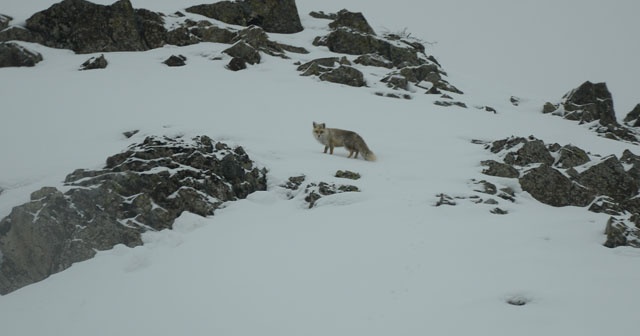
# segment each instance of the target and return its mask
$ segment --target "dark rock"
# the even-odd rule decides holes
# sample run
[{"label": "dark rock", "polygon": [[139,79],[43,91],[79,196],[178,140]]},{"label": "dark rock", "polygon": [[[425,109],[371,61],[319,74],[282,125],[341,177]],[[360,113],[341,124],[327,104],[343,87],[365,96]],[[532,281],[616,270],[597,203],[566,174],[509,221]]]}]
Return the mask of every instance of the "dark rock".
[{"label": "dark rock", "polygon": [[605,83],[593,83],[586,81],[577,88],[568,93],[563,97],[564,101],[562,104],[566,113],[564,117],[570,120],[576,120],[587,123],[598,120],[601,125],[617,125],[612,96]]},{"label": "dark rock", "polygon": [[511,104],[515,106],[519,106],[520,102],[521,102],[521,98],[515,96],[511,96],[510,99]]},{"label": "dark rock", "polygon": [[188,12],[203,15],[226,23],[244,26],[256,25],[263,28],[265,31],[275,33],[296,33],[303,30],[298,13],[295,0],[239,0],[234,2],[230,1],[223,1],[212,4],[204,4],[190,7],[185,10]]},{"label": "dark rock", "polygon": [[6,43],[0,43],[0,68],[5,67],[32,67],[34,66],[43,59],[41,54],[30,50],[16,43],[12,42],[8,42]]},{"label": "dark rock", "polygon": [[457,205],[457,204],[454,199],[454,198],[448,195],[442,193],[436,196],[439,198],[435,205],[437,208],[437,206],[446,205],[454,206]]},{"label": "dark rock", "polygon": [[241,59],[249,64],[256,64],[260,63],[261,57],[259,51],[250,45],[242,41],[239,41],[229,48],[224,50],[223,52],[235,58]]},{"label": "dark rock", "polygon": [[366,82],[362,73],[358,70],[350,66],[342,65],[337,68],[330,71],[324,73],[319,76],[320,80],[327,81],[334,83],[343,84],[351,86],[358,87],[366,86]]},{"label": "dark rock", "polygon": [[452,106],[456,106],[464,108],[468,108],[467,107],[466,103],[458,101],[443,101],[439,100],[434,102],[435,105],[446,107]]},{"label": "dark rock", "polygon": [[492,195],[494,195],[497,193],[497,189],[496,185],[487,181],[483,180],[481,180],[481,181],[474,183],[482,186],[482,189],[478,190],[476,188],[475,192],[476,191]]},{"label": "dark rock", "polygon": [[305,181],[306,177],[305,175],[298,175],[300,176],[289,177],[288,181],[283,185],[280,186],[282,187],[291,190],[298,190],[301,184]]},{"label": "dark rock", "polygon": [[394,67],[392,62],[376,54],[365,54],[367,55],[362,55],[358,57],[354,60],[354,63],[363,65],[368,66],[382,67],[390,69]]},{"label": "dark rock", "polygon": [[14,208],[8,216],[0,221],[0,248],[3,257],[0,266],[0,293],[5,294],[67,268],[73,263],[91,258],[97,251],[109,249],[118,243],[132,247],[142,244],[141,232],[171,228],[175,219],[185,210],[203,216],[211,215],[223,202],[244,198],[254,190],[266,190],[266,171],[255,167],[244,150],[240,147],[233,149],[222,143],[214,143],[209,137],[201,136],[191,140],[152,137],[146,138],[142,144],[133,145],[125,152],[109,157],[105,168],[97,171],[77,170],[67,176],[65,180],[67,191],[63,193],[55,188],[46,187],[32,193],[30,202]]},{"label": "dark rock", "polygon": [[0,41],[22,41],[27,42],[38,43],[43,44],[44,40],[42,36],[31,31],[23,27],[17,26],[10,26],[10,27],[0,31]]},{"label": "dark rock", "polygon": [[514,152],[509,152],[504,159],[505,163],[514,165],[523,166],[535,163],[543,163],[549,165],[553,164],[554,160],[545,145],[543,141],[535,139],[530,141],[525,142],[521,148]]},{"label": "dark rock", "polygon": [[181,55],[175,56],[177,55],[173,55],[169,57],[169,58],[162,62],[164,64],[170,67],[177,67],[186,65],[186,61],[187,59],[185,56]]},{"label": "dark rock", "polygon": [[1,14],[0,15],[0,31],[3,30],[9,26],[9,22],[13,20],[13,18],[7,15]]},{"label": "dark rock", "polygon": [[323,19],[334,20],[339,16],[335,13],[325,13],[322,11],[313,11],[309,13],[310,16],[319,19]]},{"label": "dark rock", "polygon": [[632,111],[628,113],[624,119],[625,123],[632,127],[640,127],[640,104],[637,104]]},{"label": "dark rock", "polygon": [[500,208],[497,207],[489,211],[491,212],[489,213],[501,215],[505,215],[509,212]]},{"label": "dark rock", "polygon": [[139,133],[139,130],[134,130],[130,131],[127,131],[122,133],[126,138],[130,138],[136,134]]},{"label": "dark rock", "polygon": [[493,153],[498,153],[504,150],[507,150],[524,143],[528,142],[529,141],[525,138],[521,137],[510,137],[512,138],[508,138],[494,141],[491,145],[490,150]]},{"label": "dark rock", "polygon": [[268,36],[264,30],[257,26],[251,26],[238,32],[236,36],[232,39],[231,43],[235,43],[239,41],[245,42],[258,50],[266,53],[272,56],[276,56],[284,58],[289,58],[283,53],[286,51],[297,53],[308,53],[308,51],[301,47],[297,47],[279,43],[269,40]]},{"label": "dark rock", "polygon": [[335,29],[339,27],[343,27],[351,29],[366,34],[375,35],[374,31],[365,18],[362,13],[357,12],[351,12],[345,9],[338,11],[335,21],[331,22],[329,25],[330,28]]},{"label": "dark rock", "polygon": [[408,90],[409,88],[409,83],[406,77],[398,75],[391,75],[386,77],[381,81],[387,83],[387,86],[391,88],[396,89]]},{"label": "dark rock", "polygon": [[553,104],[549,102],[547,102],[543,105],[542,112],[542,113],[546,114],[551,113],[557,110],[558,108],[558,106]]},{"label": "dark rock", "polygon": [[227,65],[226,68],[232,71],[238,71],[243,70],[247,68],[247,65],[245,61],[241,58],[237,57],[233,57]]},{"label": "dark rock", "polygon": [[342,178],[350,179],[355,180],[359,179],[362,176],[358,173],[347,170],[343,171],[344,170],[338,170],[335,175],[335,177]]},{"label": "dark rock", "polygon": [[331,184],[324,182],[316,183],[311,183],[306,186],[305,193],[306,194],[305,201],[309,203],[308,208],[313,208],[318,200],[323,197],[340,193],[349,192],[358,192],[360,191],[358,187],[351,185],[341,185]]},{"label": "dark rock", "polygon": [[481,161],[481,165],[488,167],[482,171],[482,173],[491,176],[503,177],[508,178],[518,178],[520,174],[517,169],[510,165],[505,163],[502,163],[492,160]]},{"label": "dark rock", "polygon": [[638,194],[638,182],[633,179],[630,175],[626,173],[622,164],[615,156],[610,156],[599,163],[589,168],[580,174],[577,181],[582,185],[592,190],[599,195],[605,195],[610,197],[619,202]]},{"label": "dark rock", "polygon": [[640,156],[637,156],[627,149],[623,153],[620,159],[621,162],[632,166],[626,172],[640,184]]},{"label": "dark rock", "polygon": [[544,164],[526,172],[519,180],[522,189],[530,194],[537,200],[543,203],[557,207],[570,205],[583,207],[589,205],[595,196],[594,192],[574,182],[557,170],[548,165]]},{"label": "dark rock", "polygon": [[610,217],[607,223],[605,231],[607,238],[604,246],[611,248],[622,246],[628,246],[640,248],[640,230],[636,227],[632,227],[627,221],[613,217]]},{"label": "dark rock", "polygon": [[102,55],[98,57],[92,57],[86,61],[81,65],[80,70],[85,70],[102,69],[106,68],[108,66],[108,62],[107,61],[103,53],[103,55]]},{"label": "dark rock", "polygon": [[52,6],[48,9],[37,13],[26,20],[26,28],[40,40],[42,44],[50,47],[70,49],[78,53],[89,53],[119,51],[140,51],[159,47],[164,44],[164,36],[166,32],[164,28],[164,21],[160,15],[146,10],[134,10],[129,0],[120,0],[109,6],[98,5],[84,0],[65,0]]},{"label": "dark rock", "polygon": [[575,146],[571,145],[567,145],[560,148],[557,163],[556,161],[555,166],[559,168],[566,169],[576,167],[585,164],[590,161],[588,154],[583,150]]},{"label": "dark rock", "polygon": [[608,196],[599,196],[593,201],[588,210],[595,213],[604,213],[616,216],[624,214],[625,210],[621,204],[612,198]]}]

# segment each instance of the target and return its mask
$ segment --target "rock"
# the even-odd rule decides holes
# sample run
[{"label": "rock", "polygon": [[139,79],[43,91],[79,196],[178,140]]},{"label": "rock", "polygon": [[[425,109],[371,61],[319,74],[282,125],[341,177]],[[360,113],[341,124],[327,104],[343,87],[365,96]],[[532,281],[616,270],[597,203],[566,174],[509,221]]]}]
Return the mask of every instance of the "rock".
[{"label": "rock", "polygon": [[605,83],[593,83],[586,81],[577,88],[564,95],[562,104],[566,113],[564,117],[570,120],[577,120],[583,123],[587,123],[598,120],[601,125],[617,125],[612,96]]},{"label": "rock", "polygon": [[223,52],[235,58],[241,59],[247,63],[252,65],[260,63],[261,57],[259,52],[255,48],[248,44],[242,41],[239,41],[229,48],[224,50]]},{"label": "rock", "polygon": [[139,133],[139,130],[135,129],[137,130],[126,131],[122,133],[127,139],[128,139],[135,135]]},{"label": "rock", "polygon": [[621,157],[619,161],[627,165],[632,165],[627,171],[627,175],[628,174],[640,184],[640,156],[637,156],[627,149],[626,148]]},{"label": "rock", "polygon": [[615,216],[622,215],[626,212],[625,207],[614,199],[608,196],[598,196],[591,204],[588,210],[595,213],[604,213]]},{"label": "rock", "polygon": [[409,90],[409,83],[406,77],[398,75],[390,75],[381,80],[381,81],[387,83],[387,87],[389,87],[395,89]]},{"label": "rock", "polygon": [[260,51],[264,52],[269,55],[284,58],[288,58],[284,52],[286,51],[305,54],[309,52],[305,48],[292,46],[271,41],[266,33],[262,28],[256,26],[252,26],[238,32],[236,36],[232,39],[231,43],[235,43],[239,41],[245,42]]},{"label": "rock", "polygon": [[106,68],[108,66],[108,62],[107,61],[103,53],[103,55],[102,55],[98,57],[92,57],[86,61],[81,65],[80,70],[85,70],[102,69]]},{"label": "rock", "polygon": [[[160,15],[146,10],[134,10],[129,0],[120,0],[109,6],[98,5],[84,0],[65,0],[37,13],[26,20],[26,27],[30,33],[19,34],[15,32],[11,35],[22,35],[25,41],[39,42],[47,46],[57,48],[70,49],[78,53],[90,53],[120,51],[140,51],[159,47],[164,44],[164,21]],[[3,40],[8,36],[0,36]]]},{"label": "rock", "polygon": [[374,31],[365,18],[362,13],[357,12],[351,12],[345,9],[338,12],[335,20],[329,24],[329,28],[336,29],[339,27],[343,27],[351,29],[366,34],[375,35]]},{"label": "rock", "polygon": [[542,113],[546,114],[551,113],[557,110],[558,108],[558,106],[553,104],[549,102],[547,102],[543,105],[542,112]]},{"label": "rock", "polygon": [[358,57],[354,60],[354,63],[363,65],[368,66],[382,67],[390,69],[394,67],[392,62],[376,54],[365,54],[367,55],[362,55]]},{"label": "rock", "polygon": [[3,30],[9,26],[9,22],[13,20],[13,18],[7,15],[1,14],[0,15],[0,31]]},{"label": "rock", "polygon": [[640,104],[637,104],[632,111],[628,113],[624,119],[625,123],[632,127],[640,127]]},{"label": "rock", "polygon": [[523,166],[536,163],[543,163],[551,166],[554,162],[554,159],[549,152],[543,141],[536,139],[525,142],[521,148],[514,152],[509,152],[504,159],[505,163],[514,165]]},{"label": "rock", "polygon": [[344,170],[338,170],[335,175],[335,177],[342,178],[350,179],[355,180],[360,179],[361,175],[358,173],[347,170],[343,171]]},{"label": "rock", "polygon": [[448,205],[453,206],[457,205],[453,197],[450,196],[443,193],[436,195],[439,199],[436,203],[435,206],[437,207],[443,205]]},{"label": "rock", "polygon": [[244,26],[256,25],[271,33],[296,33],[303,30],[298,13],[295,0],[239,0],[234,2],[230,1],[223,1],[211,4],[204,4],[190,7],[185,10],[188,12],[203,15],[226,23]]},{"label": "rock", "polygon": [[520,102],[521,102],[521,98],[515,96],[511,96],[510,99],[511,104],[515,106],[519,106]]},{"label": "rock", "polygon": [[481,161],[481,165],[488,167],[482,171],[482,173],[491,176],[503,177],[508,178],[518,178],[520,174],[517,169],[516,169],[510,165],[505,163],[501,163],[494,160]]},{"label": "rock", "polygon": [[604,246],[612,248],[623,246],[628,246],[640,248],[640,229],[633,227],[624,220],[613,217],[610,217],[607,223],[605,231],[607,238]]},{"label": "rock", "polygon": [[331,184],[324,182],[316,183],[311,183],[306,186],[305,191],[306,196],[305,201],[309,203],[308,207],[309,209],[314,207],[319,199],[325,196],[333,195],[338,193],[351,192],[358,192],[360,191],[358,187],[351,185],[341,185]]},{"label": "rock", "polygon": [[505,215],[509,212],[500,208],[497,207],[489,211],[491,212],[489,213],[501,215]]},{"label": "rock", "polygon": [[528,192],[534,198],[542,203],[558,207],[571,205],[583,207],[589,205],[595,196],[594,192],[574,182],[557,170],[546,164],[542,164],[541,166],[528,170],[519,180],[522,190]]},{"label": "rock", "polygon": [[476,188],[475,192],[476,191],[484,193],[491,195],[495,195],[497,193],[497,189],[496,185],[487,181],[483,180],[481,180],[481,181],[474,183],[482,186],[482,189],[478,190]]},{"label": "rock", "polygon": [[247,65],[245,61],[241,58],[237,57],[233,57],[227,65],[226,68],[232,71],[238,71],[243,70],[247,68]]},{"label": "rock", "polygon": [[333,13],[325,13],[322,11],[313,11],[309,13],[310,16],[319,19],[323,19],[334,20],[337,18],[337,14]]},{"label": "rock", "polygon": [[599,163],[589,168],[580,174],[577,180],[582,185],[592,190],[595,194],[608,196],[619,202],[636,195],[638,192],[638,182],[631,177],[625,170],[621,162],[614,156],[610,156]]},{"label": "rock", "polygon": [[[504,150],[507,150],[515,147],[521,144],[523,144],[529,141],[525,138],[521,137],[512,137],[504,139],[500,140],[493,141],[490,147],[490,151],[493,153],[498,153]],[[534,139],[536,138],[531,138]]]},{"label": "rock", "polygon": [[65,193],[49,186],[32,193],[30,202],[14,208],[9,215],[0,221],[0,249],[3,257],[0,266],[0,293],[5,294],[67,268],[72,264],[92,257],[97,251],[109,249],[119,243],[130,247],[142,244],[141,233],[146,231],[168,229],[182,212],[187,211],[203,216],[209,216],[225,202],[244,198],[255,190],[266,190],[266,170],[255,167],[242,147],[230,148],[224,143],[215,142],[204,135],[191,140],[165,137],[147,137],[143,143],[130,146],[127,151],[108,157],[105,169],[94,171],[78,169],[65,178]]},{"label": "rock", "polygon": [[186,61],[187,59],[185,56],[181,55],[175,56],[177,55],[173,55],[169,57],[169,58],[162,62],[164,64],[170,67],[177,67],[186,65]]},{"label": "rock", "polygon": [[575,146],[571,145],[566,145],[559,149],[558,159],[555,166],[559,168],[566,169],[576,167],[585,164],[590,161],[588,154],[583,150]]},{"label": "rock", "polygon": [[456,101],[447,101],[437,100],[439,101],[434,101],[434,104],[440,106],[447,107],[452,106],[456,106],[464,108],[467,108],[467,106],[464,102]]},{"label": "rock", "polygon": [[14,42],[9,42],[5,43],[0,43],[0,68],[5,67],[32,67],[43,60],[42,55],[34,51],[32,51]]},{"label": "rock", "polygon": [[334,83],[343,84],[351,86],[358,87],[366,86],[366,82],[362,73],[358,70],[350,66],[340,65],[339,67],[330,71],[324,73],[319,76],[320,80],[327,81]]}]

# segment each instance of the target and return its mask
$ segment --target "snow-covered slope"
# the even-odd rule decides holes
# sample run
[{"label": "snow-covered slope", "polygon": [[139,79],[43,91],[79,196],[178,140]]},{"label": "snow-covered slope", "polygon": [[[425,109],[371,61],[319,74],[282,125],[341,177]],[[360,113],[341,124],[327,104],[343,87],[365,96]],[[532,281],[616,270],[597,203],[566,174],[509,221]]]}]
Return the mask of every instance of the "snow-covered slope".
[{"label": "snow-covered slope", "polygon": [[[626,148],[640,155],[637,146],[604,139],[578,124],[539,113],[543,101],[556,99],[585,80],[606,81],[613,93],[619,119],[640,101],[631,82],[640,69],[632,58],[640,49],[631,38],[631,15],[640,8],[633,2],[615,1],[611,3],[572,1],[525,4],[494,0],[480,4],[470,0],[436,4],[405,0],[386,2],[297,0],[305,31],[292,35],[269,34],[273,40],[308,48],[310,55],[291,54],[292,60],[263,56],[263,63],[235,73],[223,68],[228,60],[210,61],[228,46],[215,43],[163,48],[139,53],[109,53],[107,70],[76,71],[89,56],[25,43],[46,58],[34,68],[0,68],[0,154],[2,158],[0,218],[28,199],[30,193],[45,185],[60,187],[65,175],[77,168],[100,168],[105,158],[150,135],[204,135],[244,147],[252,158],[269,169],[269,190],[234,203],[207,219],[184,213],[173,230],[146,234],[144,246],[131,249],[119,246],[41,282],[0,297],[0,330],[7,335],[65,334],[70,335],[212,335],[307,335],[520,334],[524,335],[563,334],[598,335],[632,332],[636,327],[640,250],[628,248],[608,249],[602,246],[604,225],[608,217],[576,208],[551,208],[520,192],[515,203],[500,203],[509,215],[490,214],[493,207],[461,199],[455,207],[434,207],[440,193],[463,197],[472,194],[471,179],[486,179],[479,163],[491,154],[470,141],[533,135],[547,142],[570,143],[598,154],[620,154]],[[362,12],[376,31],[407,31],[429,43],[426,50],[440,61],[468,105],[492,105],[498,115],[478,110],[435,106],[431,95],[415,94],[411,101],[374,96],[376,88],[351,88],[299,76],[294,63],[328,55],[326,48],[311,46],[313,38],[327,33],[327,21],[306,16],[310,10],[337,11],[343,8]],[[342,148],[330,157],[311,136],[312,120],[359,132],[378,157],[377,163],[348,159]],[[291,176],[305,174],[308,182],[346,182],[333,176],[338,169],[357,171],[363,178],[350,182],[362,190],[323,198],[309,210],[299,193],[291,200],[280,186]],[[6,0],[1,11],[19,22],[54,3],[50,0],[28,1]],[[171,13],[200,1],[139,0],[133,6]],[[160,62],[178,52],[189,59],[186,67],[168,68]],[[511,94],[523,98],[519,107],[509,104]],[[136,136],[126,139],[121,132],[140,129]],[[508,300],[527,301],[525,306],[508,305]],[[371,84],[380,79],[365,71]]]}]

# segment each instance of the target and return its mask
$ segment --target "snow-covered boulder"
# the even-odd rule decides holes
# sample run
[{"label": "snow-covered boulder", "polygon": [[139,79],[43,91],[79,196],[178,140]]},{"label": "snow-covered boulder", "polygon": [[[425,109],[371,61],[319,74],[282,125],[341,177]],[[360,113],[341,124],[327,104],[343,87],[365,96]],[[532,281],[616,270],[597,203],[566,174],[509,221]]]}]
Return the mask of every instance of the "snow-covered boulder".
[{"label": "snow-covered boulder", "polygon": [[5,67],[30,67],[34,66],[39,62],[43,60],[42,55],[37,52],[28,49],[22,46],[17,43],[11,42],[6,43],[0,43],[0,68]]}]

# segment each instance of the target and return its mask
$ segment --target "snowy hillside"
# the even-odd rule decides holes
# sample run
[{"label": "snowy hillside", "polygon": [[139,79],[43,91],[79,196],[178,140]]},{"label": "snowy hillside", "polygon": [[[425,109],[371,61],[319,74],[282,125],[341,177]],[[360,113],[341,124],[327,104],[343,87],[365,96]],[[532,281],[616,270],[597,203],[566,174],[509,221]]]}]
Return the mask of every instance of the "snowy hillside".
[{"label": "snowy hillside", "polygon": [[[607,82],[620,120],[639,102],[634,80],[640,69],[635,59],[640,51],[631,26],[640,5],[630,1],[540,1],[533,3],[456,1],[429,4],[410,0],[387,2],[297,0],[303,31],[295,34],[268,34],[273,41],[306,48],[310,54],[287,53],[291,60],[262,54],[262,62],[237,73],[224,68],[231,58],[221,52],[229,45],[207,42],[184,47],[168,46],[143,52],[105,52],[109,65],[105,70],[77,71],[90,55],[21,42],[45,58],[33,68],[0,68],[0,219],[44,185],[64,189],[63,179],[77,168],[100,169],[107,158],[152,135],[191,138],[202,134],[231,145],[241,145],[258,166],[268,168],[268,188],[226,206],[207,218],[184,212],[171,230],[145,233],[143,246],[132,248],[118,245],[45,280],[0,297],[0,329],[3,335],[255,335],[400,335],[433,334],[455,335],[628,334],[637,328],[640,249],[602,247],[608,215],[589,212],[580,207],[550,207],[522,191],[516,180],[484,175],[480,162],[496,156],[477,143],[532,135],[546,143],[572,144],[602,157],[627,150],[640,155],[638,145],[601,138],[583,125],[540,113],[543,103],[557,100],[584,81]],[[386,72],[358,65],[369,86],[357,88],[301,76],[296,66],[321,57],[337,56],[324,47],[312,45],[314,38],[329,33],[328,20],[309,17],[309,11],[336,12],[343,8],[362,13],[377,33],[407,33],[420,40],[448,73],[447,80],[465,93],[454,97],[470,108],[435,106],[436,96],[413,91],[409,100],[376,96],[391,90],[380,81]],[[377,162],[349,159],[343,147],[328,155],[310,133],[313,121],[358,132],[377,156]],[[322,197],[310,210],[303,189],[290,190],[283,187],[290,177],[305,175],[304,185],[323,182],[354,185],[360,190]],[[4,0],[0,13],[13,16],[13,25],[50,6],[55,0]],[[515,190],[515,202],[499,199],[499,204],[476,204],[474,197],[480,179]],[[132,0],[132,6],[170,14],[203,2],[195,0]],[[187,57],[187,66],[172,68],[161,63],[176,53]],[[337,169],[360,173],[358,181],[335,177]],[[455,198],[456,206],[435,206],[443,193]],[[508,100],[512,95],[521,98],[517,107]],[[509,213],[501,215],[490,212],[497,207]],[[474,107],[491,106],[495,114]],[[129,139],[122,132],[140,130]],[[196,21],[205,17],[185,14]]]}]

